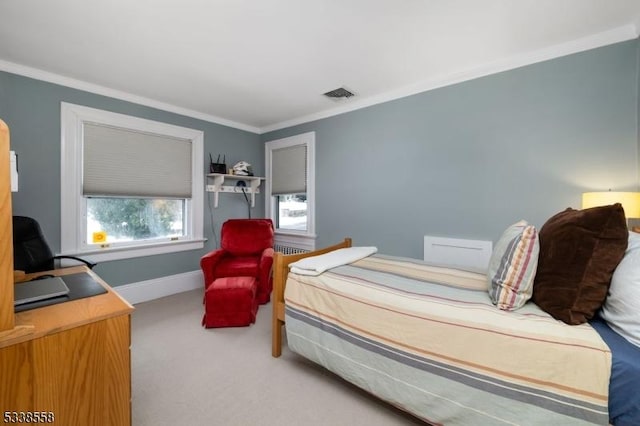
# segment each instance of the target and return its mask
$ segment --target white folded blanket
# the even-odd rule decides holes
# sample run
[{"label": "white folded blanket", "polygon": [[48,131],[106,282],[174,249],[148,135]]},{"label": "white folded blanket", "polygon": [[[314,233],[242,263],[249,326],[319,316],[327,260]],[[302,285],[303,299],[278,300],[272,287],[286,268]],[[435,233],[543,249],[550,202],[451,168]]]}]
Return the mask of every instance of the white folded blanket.
[{"label": "white folded blanket", "polygon": [[340,249],[324,254],[305,258],[290,264],[290,271],[302,275],[311,275],[315,276],[329,269],[339,266],[348,264],[364,258],[377,252],[377,247],[370,246],[364,247],[352,247]]}]

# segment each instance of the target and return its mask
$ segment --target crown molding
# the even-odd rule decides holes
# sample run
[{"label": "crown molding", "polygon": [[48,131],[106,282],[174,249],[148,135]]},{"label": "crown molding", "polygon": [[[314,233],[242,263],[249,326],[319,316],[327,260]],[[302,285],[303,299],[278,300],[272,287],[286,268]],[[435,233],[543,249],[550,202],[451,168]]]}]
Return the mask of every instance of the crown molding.
[{"label": "crown molding", "polygon": [[149,98],[144,97],[76,79],[71,78],[39,69],[18,64],[2,60],[0,60],[0,70],[19,75],[68,87],[133,103],[201,120],[255,133],[260,133],[259,128],[208,114],[184,108]]},{"label": "crown molding", "polygon": [[259,129],[261,134],[301,124],[326,118],[409,96],[447,86],[545,61],[616,43],[638,38],[638,24],[631,24],[543,49],[536,50],[510,57],[503,60],[486,63],[479,66],[445,75],[378,95],[365,98],[361,100],[348,100],[346,105],[263,127]]},{"label": "crown molding", "polygon": [[638,38],[640,25],[640,17],[637,22],[547,48],[536,50],[497,61],[487,63],[468,69],[459,71],[359,100],[353,99],[341,106],[262,127],[257,127],[181,107],[99,85],[63,76],[42,70],[6,61],[0,59],[0,70],[88,92],[138,104],[246,131],[257,134],[261,134],[342,114],[386,102],[493,74],[612,44]]}]

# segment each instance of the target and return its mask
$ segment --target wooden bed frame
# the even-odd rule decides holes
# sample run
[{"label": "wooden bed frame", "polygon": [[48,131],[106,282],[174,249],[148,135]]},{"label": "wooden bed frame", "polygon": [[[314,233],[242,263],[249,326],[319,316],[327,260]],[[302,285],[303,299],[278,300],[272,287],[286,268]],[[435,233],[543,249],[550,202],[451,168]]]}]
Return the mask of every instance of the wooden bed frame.
[{"label": "wooden bed frame", "polygon": [[301,259],[322,254],[342,248],[347,248],[352,246],[352,242],[351,238],[345,238],[342,242],[328,247],[309,252],[287,255],[277,252],[274,253],[273,267],[273,294],[272,298],[273,302],[272,327],[272,357],[280,357],[282,348],[282,327],[285,322],[285,307],[284,294],[287,276],[289,271],[289,264]]}]

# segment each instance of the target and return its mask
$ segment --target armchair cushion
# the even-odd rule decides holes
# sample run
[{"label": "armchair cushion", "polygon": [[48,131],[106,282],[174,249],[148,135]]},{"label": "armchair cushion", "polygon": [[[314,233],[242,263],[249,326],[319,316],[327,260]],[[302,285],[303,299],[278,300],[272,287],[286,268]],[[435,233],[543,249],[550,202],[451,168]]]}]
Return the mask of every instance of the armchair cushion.
[{"label": "armchair cushion", "polygon": [[215,268],[215,275],[219,277],[230,277],[245,276],[258,277],[260,258],[257,256],[225,256],[218,263]]}]

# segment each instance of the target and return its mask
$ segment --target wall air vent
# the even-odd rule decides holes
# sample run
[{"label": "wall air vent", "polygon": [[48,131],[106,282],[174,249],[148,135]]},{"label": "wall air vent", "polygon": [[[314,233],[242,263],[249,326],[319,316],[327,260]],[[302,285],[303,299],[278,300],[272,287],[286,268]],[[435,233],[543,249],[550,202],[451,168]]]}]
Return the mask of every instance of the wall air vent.
[{"label": "wall air vent", "polygon": [[349,90],[343,87],[341,87],[324,93],[324,97],[325,96],[333,100],[343,100],[355,96],[355,94]]}]

